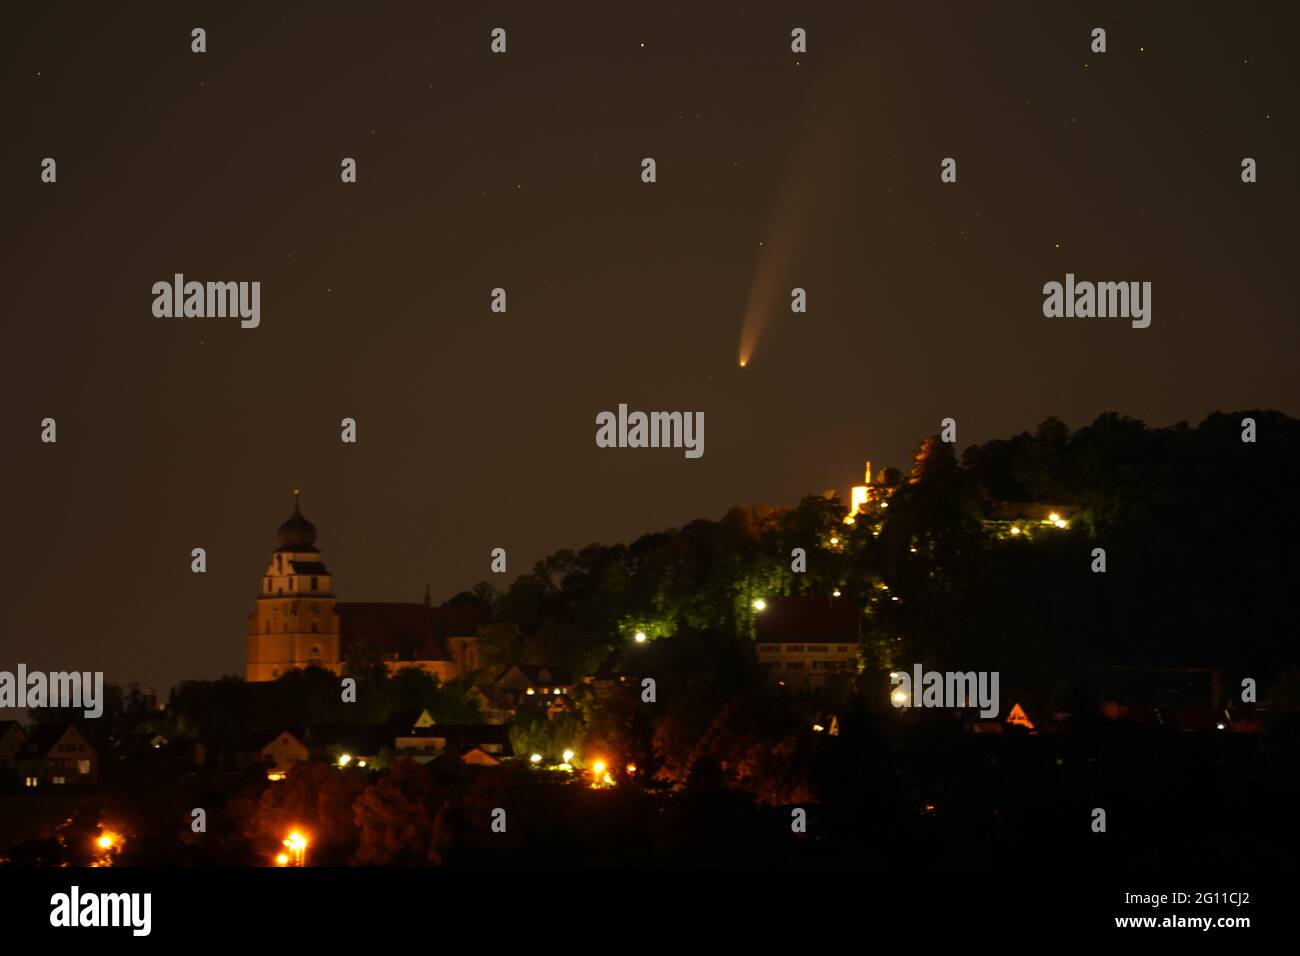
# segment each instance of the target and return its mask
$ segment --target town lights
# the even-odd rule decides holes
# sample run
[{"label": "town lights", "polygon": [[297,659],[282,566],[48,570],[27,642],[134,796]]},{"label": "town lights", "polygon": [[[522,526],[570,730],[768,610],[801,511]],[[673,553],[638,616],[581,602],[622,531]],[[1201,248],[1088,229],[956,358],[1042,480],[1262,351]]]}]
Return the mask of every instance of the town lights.
[{"label": "town lights", "polygon": [[[300,866],[305,865],[305,853],[308,843],[306,836],[294,829],[283,842],[284,846],[288,847],[292,856],[293,865]],[[281,854],[277,861],[286,854]]]},{"label": "town lights", "polygon": [[570,749],[566,749],[563,753],[563,759],[565,763],[571,763],[574,756],[574,752]]},{"label": "town lights", "polygon": [[896,689],[891,695],[891,701],[896,705],[903,705],[908,699],[908,695],[903,689]]},{"label": "town lights", "polygon": [[752,601],[752,606],[755,611],[761,612],[765,610],[767,606],[766,600],[759,598]]},{"label": "town lights", "polygon": [[351,763],[352,757],[350,754],[344,753],[339,756],[337,763],[339,767],[346,767]]},{"label": "town lights", "polygon": [[637,631],[634,635],[635,642],[640,643],[646,643],[647,637],[644,631]]},{"label": "town lights", "polygon": [[1061,519],[1059,514],[1055,512],[1051,512],[1048,517],[1048,520],[1054,524],[1060,525]]},{"label": "town lights", "polygon": [[542,755],[536,753],[532,753],[529,759],[531,763],[536,764],[540,763],[542,759]]},{"label": "town lights", "polygon": [[607,766],[604,760],[597,759],[592,766],[593,775],[598,779],[606,773]]},{"label": "town lights", "polygon": [[287,866],[289,862],[289,856],[284,853],[280,853],[275,858],[276,864],[280,866]]},{"label": "town lights", "polygon": [[101,849],[106,850],[110,850],[117,844],[119,839],[118,834],[110,831],[104,831],[95,841],[97,846]]},{"label": "town lights", "polygon": [[1013,535],[1018,535],[1021,533],[1021,529],[1017,526],[1012,526],[1009,532]]}]

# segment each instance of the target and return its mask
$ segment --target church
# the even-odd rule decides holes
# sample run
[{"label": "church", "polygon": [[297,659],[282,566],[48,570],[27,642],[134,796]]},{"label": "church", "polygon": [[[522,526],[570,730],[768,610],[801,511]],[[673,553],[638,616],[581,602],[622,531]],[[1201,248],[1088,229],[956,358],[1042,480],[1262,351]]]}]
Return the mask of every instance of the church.
[{"label": "church", "polygon": [[316,527],[301,514],[298,490],[294,491],[294,513],[277,529],[278,544],[262,577],[255,610],[248,616],[246,674],[248,682],[273,681],[291,670],[315,666],[341,674],[350,647],[365,644],[382,655],[390,674],[405,668],[418,668],[438,677],[444,683],[471,674],[479,668],[478,630],[491,621],[488,607],[468,605],[432,607],[426,590],[424,603],[337,602],[331,576],[316,545]]}]

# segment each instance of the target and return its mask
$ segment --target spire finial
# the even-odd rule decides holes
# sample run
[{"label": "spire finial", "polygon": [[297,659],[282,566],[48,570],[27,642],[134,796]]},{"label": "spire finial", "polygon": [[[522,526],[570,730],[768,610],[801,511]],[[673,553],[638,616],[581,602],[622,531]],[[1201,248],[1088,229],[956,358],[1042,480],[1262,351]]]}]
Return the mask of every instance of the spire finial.
[{"label": "spire finial", "polygon": [[295,514],[300,514],[300,509],[299,505],[300,497],[300,489],[296,482],[292,490],[295,509]]}]

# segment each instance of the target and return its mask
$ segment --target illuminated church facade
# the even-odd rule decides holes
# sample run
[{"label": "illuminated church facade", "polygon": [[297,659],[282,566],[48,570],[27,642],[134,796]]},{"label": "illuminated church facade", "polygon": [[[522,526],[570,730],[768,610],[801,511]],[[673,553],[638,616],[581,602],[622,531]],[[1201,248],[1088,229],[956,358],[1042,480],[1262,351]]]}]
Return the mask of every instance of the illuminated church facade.
[{"label": "illuminated church facade", "polygon": [[436,676],[444,683],[473,673],[479,668],[478,629],[490,622],[490,611],[478,605],[431,607],[427,592],[423,603],[364,603],[336,601],[332,577],[316,545],[316,527],[301,514],[298,492],[294,491],[294,512],[277,530],[277,546],[261,578],[255,610],[248,617],[246,667],[246,679],[251,682],[273,681],[292,670],[315,666],[342,674],[350,646],[363,643],[381,655],[390,673],[413,666]]}]

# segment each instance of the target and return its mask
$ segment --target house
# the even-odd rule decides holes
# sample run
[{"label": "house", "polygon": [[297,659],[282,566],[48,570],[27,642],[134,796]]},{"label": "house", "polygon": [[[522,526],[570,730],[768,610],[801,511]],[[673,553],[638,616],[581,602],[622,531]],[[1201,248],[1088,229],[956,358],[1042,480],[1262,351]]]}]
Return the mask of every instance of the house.
[{"label": "house", "polygon": [[839,673],[852,675],[857,670],[860,611],[851,601],[833,597],[794,596],[767,598],[763,610],[756,614],[756,649],[760,666],[776,681],[790,687],[814,687],[823,683],[828,676]]},{"label": "house", "polygon": [[496,724],[453,725],[428,722],[415,726],[395,737],[394,745],[399,755],[409,756],[421,764],[449,753],[454,754],[469,763],[494,764],[505,758],[513,755],[508,727]]},{"label": "house", "polygon": [[474,702],[478,707],[486,724],[504,724],[510,719],[512,712],[509,700],[501,701],[489,690],[475,684],[466,695],[466,699]]},{"label": "house", "polygon": [[98,755],[95,749],[74,725],[39,725],[31,733],[15,758],[16,768],[26,787],[35,787],[44,785],[93,784],[98,782]]},{"label": "house", "polygon": [[515,710],[525,698],[541,696],[547,697],[572,694],[575,684],[572,673],[565,668],[552,668],[546,665],[515,664],[507,667],[498,674],[493,684],[502,701],[509,701]]},{"label": "house", "polygon": [[22,725],[16,721],[0,721],[0,765],[11,765],[29,738],[29,737]]},{"label": "house", "polygon": [[573,697],[569,695],[559,695],[551,698],[547,711],[547,715],[548,719],[553,719],[564,714],[570,714],[578,712],[578,706],[575,702]]},{"label": "house", "polygon": [[[310,751],[304,740],[306,732],[300,728],[283,730],[261,746],[259,752],[262,764],[270,774],[287,774],[294,764],[305,762],[310,758]],[[264,734],[260,739],[266,740]]]},{"label": "house", "polygon": [[462,762],[469,765],[480,766],[495,766],[501,763],[501,757],[488,752],[481,747],[475,746],[464,751],[461,755]]}]

